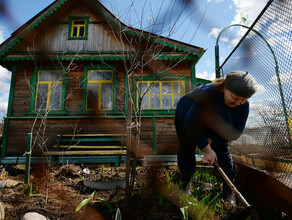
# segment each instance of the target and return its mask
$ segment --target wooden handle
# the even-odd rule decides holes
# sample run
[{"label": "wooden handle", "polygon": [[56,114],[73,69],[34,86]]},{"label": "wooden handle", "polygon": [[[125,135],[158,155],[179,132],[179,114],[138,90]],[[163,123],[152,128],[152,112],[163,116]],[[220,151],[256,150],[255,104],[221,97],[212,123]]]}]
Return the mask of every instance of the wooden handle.
[{"label": "wooden handle", "polygon": [[227,183],[228,185],[231,189],[236,195],[244,206],[245,207],[249,207],[251,206],[245,199],[242,195],[237,189],[232,182],[225,173],[219,165],[217,161],[214,162],[215,166],[223,178]]}]

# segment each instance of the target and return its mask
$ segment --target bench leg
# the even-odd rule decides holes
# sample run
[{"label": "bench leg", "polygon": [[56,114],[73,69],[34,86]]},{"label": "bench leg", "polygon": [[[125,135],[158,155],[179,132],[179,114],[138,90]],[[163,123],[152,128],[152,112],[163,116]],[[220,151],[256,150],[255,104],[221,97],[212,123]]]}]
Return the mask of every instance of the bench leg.
[{"label": "bench leg", "polygon": [[116,167],[120,166],[121,160],[121,159],[120,155],[116,155],[118,156],[115,156],[115,167]]},{"label": "bench leg", "polygon": [[59,156],[53,155],[51,157],[51,165],[59,164]]}]

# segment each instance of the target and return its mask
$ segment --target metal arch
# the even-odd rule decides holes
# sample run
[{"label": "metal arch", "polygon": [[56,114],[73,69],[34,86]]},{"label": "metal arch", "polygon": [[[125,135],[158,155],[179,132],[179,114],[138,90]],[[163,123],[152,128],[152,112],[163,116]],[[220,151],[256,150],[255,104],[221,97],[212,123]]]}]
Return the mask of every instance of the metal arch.
[{"label": "metal arch", "polygon": [[[279,88],[283,110],[286,122],[286,125],[288,130],[288,134],[289,134],[290,128],[288,118],[287,110],[283,93],[282,85],[280,77],[279,72],[278,62],[274,52],[272,48],[268,42],[261,33],[245,25],[241,24],[234,24],[230,25],[220,31],[217,38],[215,48],[215,68],[216,78],[220,78],[220,73],[219,68],[220,70],[219,61],[219,40],[223,32],[227,29],[234,26],[238,26],[243,27],[249,29],[257,34],[266,44],[270,50],[273,56],[275,63],[275,70]],[[290,145],[292,146],[292,140],[290,136],[291,135],[287,135],[289,136]],[[233,52],[226,58],[227,61]]]}]

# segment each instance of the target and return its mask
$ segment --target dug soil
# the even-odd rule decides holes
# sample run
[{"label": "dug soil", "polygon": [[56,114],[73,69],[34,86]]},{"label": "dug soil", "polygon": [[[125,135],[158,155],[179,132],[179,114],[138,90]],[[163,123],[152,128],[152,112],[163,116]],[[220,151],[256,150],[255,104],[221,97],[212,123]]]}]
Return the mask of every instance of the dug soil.
[{"label": "dug soil", "polygon": [[[143,220],[184,219],[181,209],[181,205],[178,199],[165,196],[165,189],[161,183],[165,180],[166,175],[175,176],[177,173],[176,167],[141,167],[137,168],[133,191],[130,198],[126,201],[125,190],[121,188],[117,188],[112,190],[95,190],[84,186],[83,181],[85,180],[106,181],[125,180],[125,167],[113,168],[104,168],[83,167],[71,164],[67,164],[59,167],[47,167],[43,165],[33,165],[30,178],[32,184],[28,185],[24,184],[24,171],[14,166],[6,166],[1,169],[1,179],[4,180],[5,187],[0,190],[0,200],[3,204],[5,211],[5,219],[17,220],[22,218],[26,212],[36,212],[43,215],[51,220],[60,219],[69,220],[80,219],[84,220],[99,219],[115,219],[116,211],[119,207],[123,220],[128,219]],[[253,219],[257,219],[256,214],[246,216],[243,206],[226,210],[222,208],[222,202],[217,204],[214,219],[245,219],[249,216]],[[88,198],[94,192],[93,199],[76,213],[76,208],[83,200]]]}]

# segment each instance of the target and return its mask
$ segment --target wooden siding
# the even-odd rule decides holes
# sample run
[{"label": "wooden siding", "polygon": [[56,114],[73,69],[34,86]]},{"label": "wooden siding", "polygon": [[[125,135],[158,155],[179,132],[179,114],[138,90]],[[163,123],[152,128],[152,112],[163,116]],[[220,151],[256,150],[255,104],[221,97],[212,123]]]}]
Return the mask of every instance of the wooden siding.
[{"label": "wooden siding", "polygon": [[[108,118],[92,119],[81,118],[77,119],[46,119],[45,121],[40,119],[36,120],[32,119],[9,119],[7,156],[22,156],[26,149],[27,137],[27,133],[33,132],[33,143],[35,142],[33,150],[33,156],[40,156],[42,151],[53,150],[53,145],[57,144],[57,135],[61,133],[65,134],[100,133],[126,133],[126,119],[112,119]],[[172,118],[167,118],[165,119],[156,119],[156,134],[157,140],[156,144],[157,148],[157,154],[176,154],[178,150],[179,144]],[[152,119],[143,119],[141,125],[141,138],[140,140],[141,148],[140,152],[144,152],[147,156],[153,154],[153,128]],[[45,125],[39,125],[44,121]],[[133,133],[135,133],[135,129],[133,129]]]},{"label": "wooden siding", "polygon": [[[64,52],[76,52],[80,53],[93,51],[100,52],[107,51],[105,52],[114,51],[132,51],[131,46],[127,46],[124,41],[122,45],[120,38],[117,33],[113,32],[114,28],[100,15],[96,13],[94,14],[88,9],[80,5],[76,8],[64,12],[62,16],[54,18],[54,20],[51,20],[52,24],[47,23],[43,24],[39,29],[33,31],[26,36],[23,41],[22,41],[14,47],[13,51],[29,51],[38,51],[57,52],[55,51]],[[69,16],[89,16],[88,35],[88,40],[68,40]]]},{"label": "wooden siding", "polygon": [[[29,66],[27,63],[23,65],[19,65],[17,73],[14,96],[13,101],[12,116],[25,116],[29,110],[30,106],[30,91],[29,86],[30,80],[34,72],[33,65]],[[80,81],[83,74],[84,65],[90,66],[101,63],[76,63],[74,70],[68,73],[69,81],[69,86],[65,103],[65,111],[70,115],[78,115],[81,109],[82,103],[82,90],[80,86]],[[124,82],[124,75],[125,71],[123,65],[116,63],[107,63],[110,65],[116,67],[116,79],[118,82],[118,87],[116,101],[116,108],[119,112],[123,113],[125,109],[124,96],[124,89],[125,91]],[[67,66],[64,62],[63,66],[66,67]],[[47,66],[44,62],[42,65]]]},{"label": "wooden siding", "polygon": [[156,122],[156,126],[157,146],[157,153],[158,155],[163,154],[177,154],[179,146],[179,141],[176,132],[174,124],[174,118],[164,118],[158,119],[157,117]]},{"label": "wooden siding", "polygon": [[[40,156],[42,149],[45,151],[49,150],[53,150],[53,145],[56,144],[57,135],[61,133],[66,133],[70,134],[79,133],[126,133],[125,127],[126,123],[125,119],[71,119],[48,119],[44,120],[38,119],[34,125],[34,119],[13,119],[9,120],[8,141],[7,156],[22,156],[26,149],[27,138],[27,134],[32,131],[33,133],[33,142],[36,141],[36,143],[33,147],[33,156]],[[43,124],[40,128],[40,125],[43,121],[45,124],[45,128]]]}]

